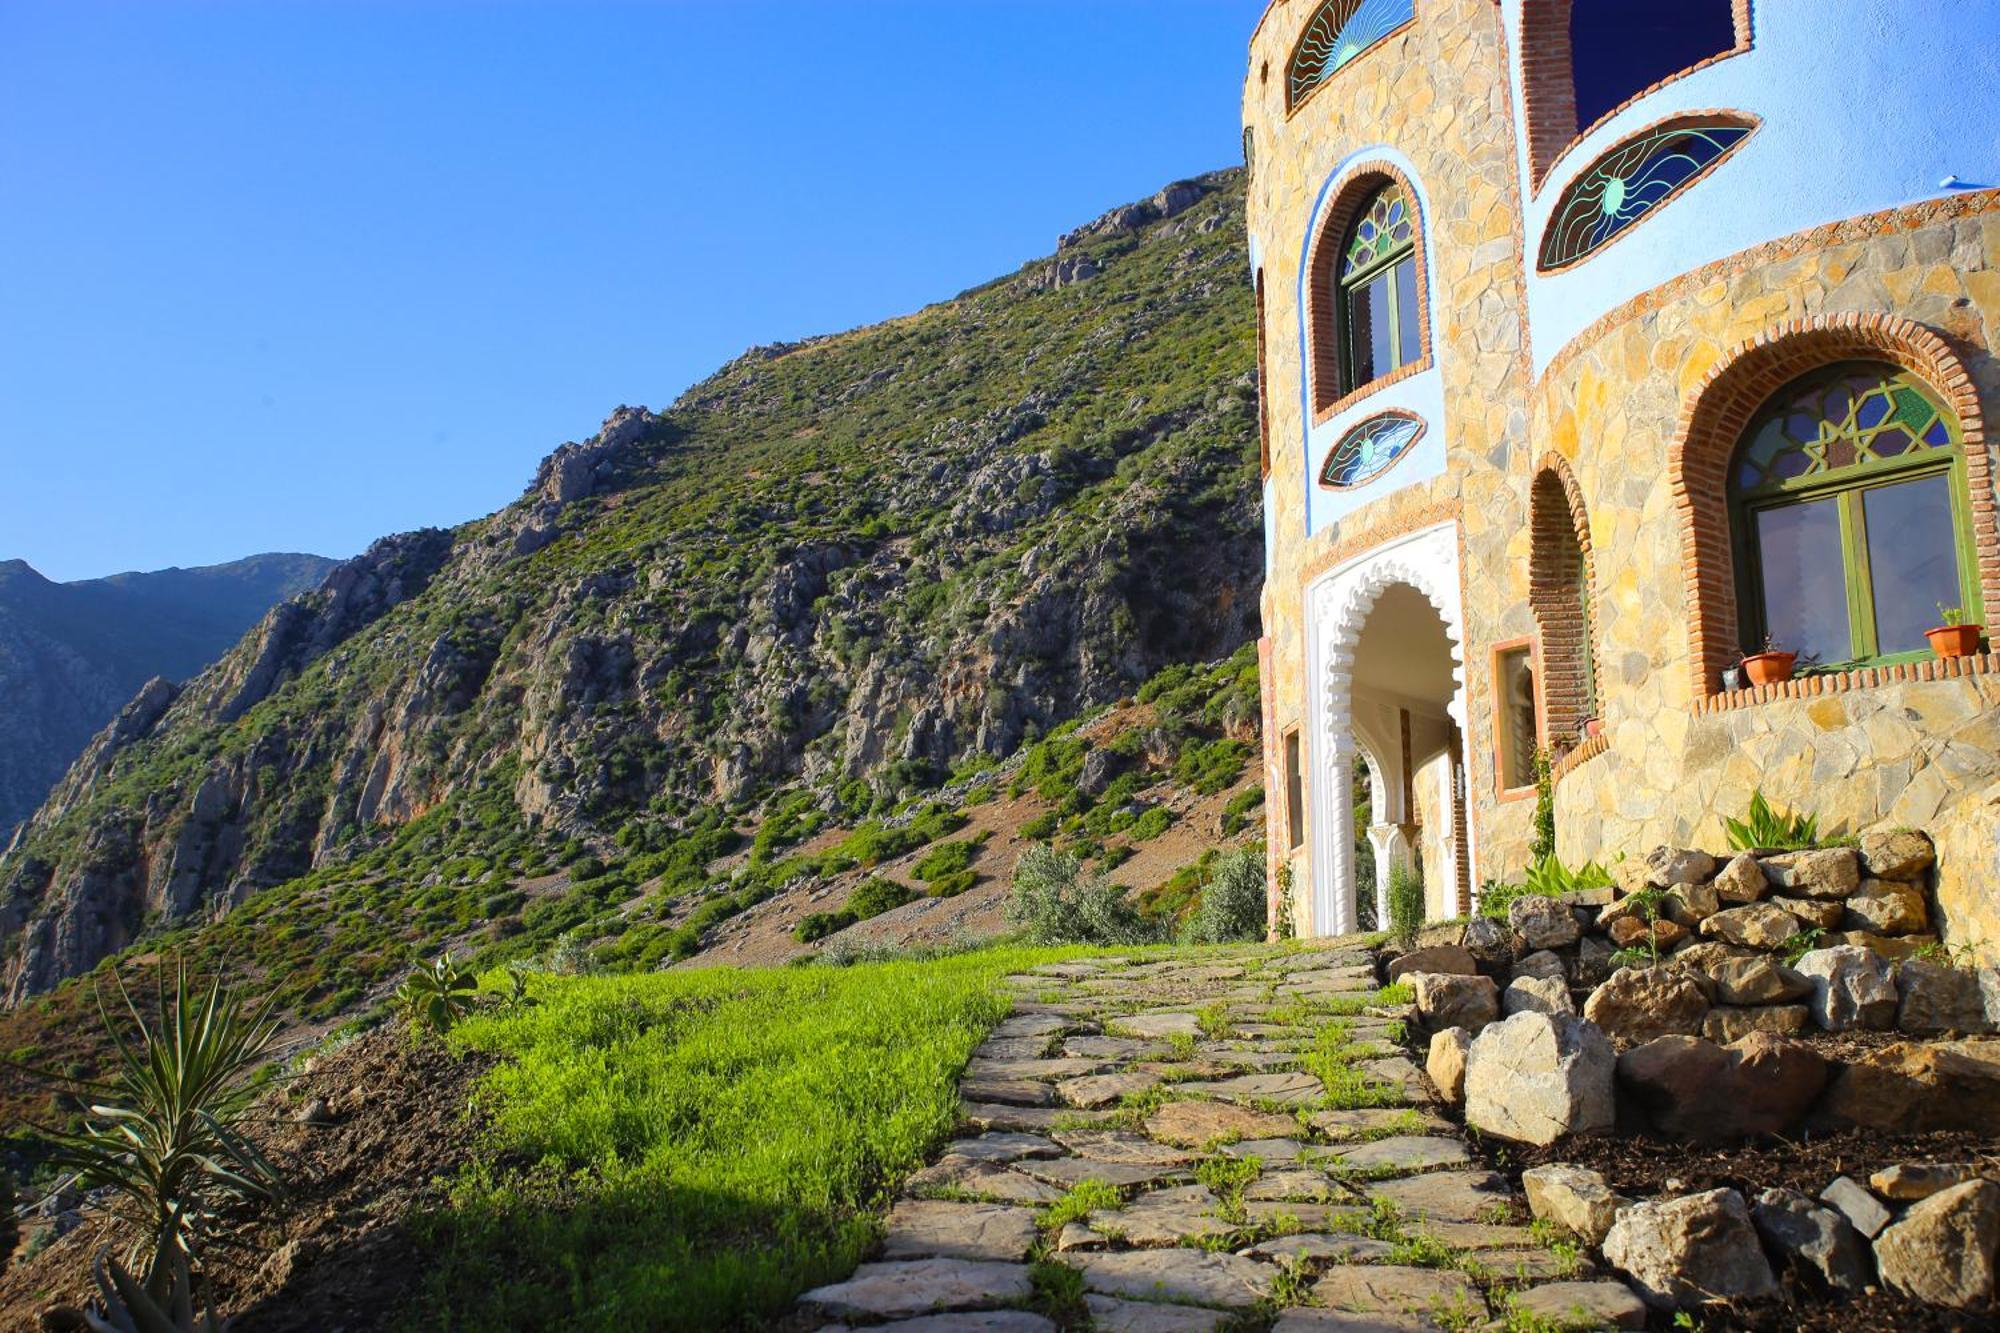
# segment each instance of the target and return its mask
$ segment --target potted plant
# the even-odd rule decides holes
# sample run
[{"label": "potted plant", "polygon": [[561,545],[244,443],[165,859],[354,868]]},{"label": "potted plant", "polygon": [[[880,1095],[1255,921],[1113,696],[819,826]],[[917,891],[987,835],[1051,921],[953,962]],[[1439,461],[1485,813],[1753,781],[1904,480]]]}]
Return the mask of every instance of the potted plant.
[{"label": "potted plant", "polygon": [[1767,636],[1762,650],[1744,657],[1742,663],[1743,672],[1750,685],[1757,686],[1782,682],[1791,679],[1799,654],[1781,648],[1774,639]]},{"label": "potted plant", "polygon": [[1942,624],[1926,631],[1926,636],[1935,655],[1939,658],[1971,656],[1977,653],[1983,627],[1977,623],[1965,624],[1963,609],[1958,606],[1948,606],[1938,603]]},{"label": "potted plant", "polygon": [[1582,736],[1587,739],[1601,736],[1603,729],[1603,720],[1599,717],[1594,716],[1584,719],[1582,726]]}]

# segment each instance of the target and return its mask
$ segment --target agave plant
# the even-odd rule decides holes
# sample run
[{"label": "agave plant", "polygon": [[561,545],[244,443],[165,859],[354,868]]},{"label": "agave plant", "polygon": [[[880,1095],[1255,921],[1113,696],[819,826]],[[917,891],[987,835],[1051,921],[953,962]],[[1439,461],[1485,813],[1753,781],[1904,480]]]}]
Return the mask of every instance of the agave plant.
[{"label": "agave plant", "polygon": [[438,1033],[446,1032],[472,1010],[478,980],[472,974],[460,972],[452,963],[449,953],[444,953],[428,967],[419,966],[397,990],[395,998],[410,1020]]},{"label": "agave plant", "polygon": [[255,1011],[216,980],[202,996],[193,991],[185,964],[177,964],[171,995],[159,984],[155,1019],[150,1025],[119,980],[118,992],[137,1033],[128,1037],[113,1020],[100,988],[96,1001],[116,1053],[116,1069],[107,1081],[66,1080],[87,1098],[82,1129],[42,1131],[55,1147],[54,1161],[76,1171],[80,1188],[110,1192],[109,1211],[135,1232],[125,1262],[145,1275],[141,1286],[158,1302],[167,1298],[177,1273],[186,1273],[198,1237],[229,1204],[274,1198],[284,1192],[281,1174],[239,1131],[256,1093],[249,1078],[269,1054],[277,1029],[268,1000]]},{"label": "agave plant", "polygon": [[100,1294],[96,1307],[80,1312],[80,1323],[94,1333],[223,1333],[212,1310],[197,1315],[193,1304],[192,1282],[185,1254],[175,1255],[163,1292],[153,1294],[103,1251],[93,1260],[92,1275]]}]

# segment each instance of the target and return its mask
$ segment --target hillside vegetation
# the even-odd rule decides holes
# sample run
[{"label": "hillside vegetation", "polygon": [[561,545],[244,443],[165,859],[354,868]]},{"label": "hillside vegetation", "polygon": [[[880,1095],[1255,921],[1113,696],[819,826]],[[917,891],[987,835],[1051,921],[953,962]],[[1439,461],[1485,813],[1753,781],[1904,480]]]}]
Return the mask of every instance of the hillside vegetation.
[{"label": "hillside vegetation", "polygon": [[176,946],[267,973],[297,1020],[346,1013],[439,942],[527,949],[616,927],[643,884],[675,894],[710,886],[709,864],[789,820],[850,826],[857,864],[949,831],[921,805],[926,792],[1134,689],[1166,664],[1221,657],[1251,636],[1258,569],[1253,348],[1237,173],[1221,173],[1112,214],[1066,239],[1061,255],[917,314],[866,330],[746,353],[659,414],[622,408],[593,439],[553,453],[521,501],[464,528],[391,537],[270,616],[220,663],[179,690],[138,698],[68,775],[0,868],[0,967],[16,1004],[135,944]]}]

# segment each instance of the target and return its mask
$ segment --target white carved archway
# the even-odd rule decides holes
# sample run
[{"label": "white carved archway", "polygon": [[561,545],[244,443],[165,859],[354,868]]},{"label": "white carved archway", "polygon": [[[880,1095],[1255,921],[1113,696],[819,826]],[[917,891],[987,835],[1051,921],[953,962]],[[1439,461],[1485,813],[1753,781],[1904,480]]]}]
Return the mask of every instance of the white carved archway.
[{"label": "white carved archway", "polygon": [[[1439,614],[1452,654],[1452,696],[1445,709],[1463,737],[1468,735],[1463,645],[1465,640],[1456,524],[1446,523],[1399,538],[1322,575],[1307,591],[1308,675],[1312,783],[1311,934],[1340,935],[1357,929],[1353,806],[1350,798],[1356,744],[1352,724],[1352,681],[1358,642],[1370,613],[1385,590],[1400,583],[1418,590]],[[1472,835],[1468,819],[1468,852]]]}]

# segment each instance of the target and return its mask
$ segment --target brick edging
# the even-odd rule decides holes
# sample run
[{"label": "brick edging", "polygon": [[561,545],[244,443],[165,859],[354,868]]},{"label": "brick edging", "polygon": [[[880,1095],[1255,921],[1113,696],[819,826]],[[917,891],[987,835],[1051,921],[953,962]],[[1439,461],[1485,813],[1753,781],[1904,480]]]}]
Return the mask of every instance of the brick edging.
[{"label": "brick edging", "polygon": [[1697,714],[1715,714],[1777,701],[1803,699],[1901,683],[1933,682],[1979,675],[2000,674],[2000,651],[1962,657],[1926,659],[1914,662],[1797,677],[1783,682],[1716,693],[1695,701],[1694,710]]}]

